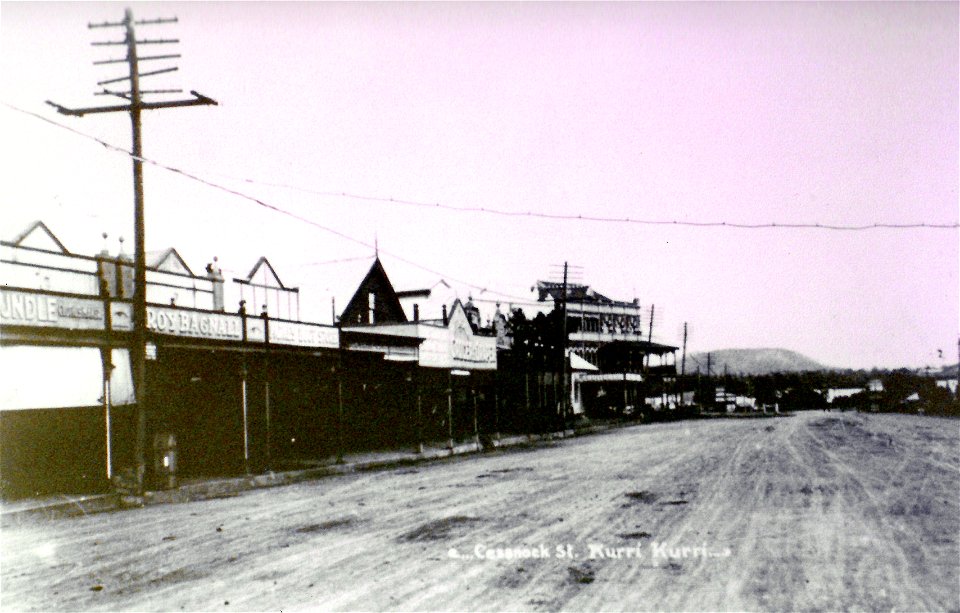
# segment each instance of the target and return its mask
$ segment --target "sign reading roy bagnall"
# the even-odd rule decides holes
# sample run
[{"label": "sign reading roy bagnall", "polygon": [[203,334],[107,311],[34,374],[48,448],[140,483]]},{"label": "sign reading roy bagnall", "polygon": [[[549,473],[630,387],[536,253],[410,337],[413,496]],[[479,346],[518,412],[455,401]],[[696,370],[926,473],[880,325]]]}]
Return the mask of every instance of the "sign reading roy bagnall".
[{"label": "sign reading roy bagnall", "polygon": [[223,340],[242,340],[243,334],[242,318],[238,315],[184,310],[161,307],[147,306],[147,329],[157,333],[199,338],[207,338]]},{"label": "sign reading roy bagnall", "polygon": [[[243,318],[238,315],[185,310],[147,305],[147,326],[150,331],[162,334],[190,337],[224,340],[241,340],[243,336]],[[339,344],[339,334],[336,328],[306,323],[269,320],[270,343],[314,347],[338,348]],[[259,343],[264,343],[263,322],[258,318],[247,318],[247,341]]]},{"label": "sign reading roy bagnall", "polygon": [[[105,303],[97,298],[68,297],[5,289],[0,291],[0,324],[7,326],[43,327],[76,330],[103,330],[105,326]],[[147,305],[147,329],[153,333],[183,337],[238,341],[243,340],[243,318],[239,315]],[[270,341],[277,344],[335,348],[339,347],[339,333],[334,327],[296,322],[270,321]],[[118,331],[132,331],[132,308],[129,303],[115,302],[111,304],[112,329]],[[263,343],[262,321],[257,318],[249,318],[248,323],[259,324],[258,333],[247,337],[250,342]]]}]

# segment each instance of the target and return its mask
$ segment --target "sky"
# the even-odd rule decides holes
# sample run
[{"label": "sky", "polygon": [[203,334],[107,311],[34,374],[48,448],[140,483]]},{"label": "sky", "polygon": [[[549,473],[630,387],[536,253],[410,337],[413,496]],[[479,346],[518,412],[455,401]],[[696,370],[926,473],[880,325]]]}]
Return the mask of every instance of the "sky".
[{"label": "sky", "polygon": [[[782,346],[834,367],[937,367],[956,362],[960,323],[960,232],[956,227],[841,231],[816,229],[706,227],[583,220],[576,216],[655,221],[850,225],[958,223],[960,168],[958,3],[146,3],[130,4],[137,19],[177,16],[178,24],[139,27],[139,38],[179,38],[176,51],[178,72],[143,79],[143,86],[200,91],[220,105],[143,112],[143,156],[279,208],[291,216],[150,163],[144,168],[147,250],[175,247],[195,272],[217,255],[227,276],[242,277],[265,254],[286,285],[299,286],[303,319],[329,321],[328,288],[341,283],[339,264],[378,254],[398,290],[429,286],[442,277],[476,300],[528,299],[537,279],[559,280],[558,266],[570,262],[571,278],[619,300],[639,299],[646,317],[655,304],[653,340],[680,346],[686,321],[689,351]],[[93,66],[94,60],[121,57],[120,48],[92,47],[91,41],[120,39],[122,30],[88,29],[87,23],[122,20],[125,3],[0,3],[0,164],[0,236],[8,241],[33,220],[42,219],[71,251],[91,254],[124,238],[132,250],[132,187],[130,158],[85,136],[130,150],[130,120],[122,112],[73,118],[57,114],[44,100],[75,108],[119,103],[119,99],[93,95],[99,81],[123,75],[123,65]],[[446,207],[571,216],[563,219],[458,211]]]}]

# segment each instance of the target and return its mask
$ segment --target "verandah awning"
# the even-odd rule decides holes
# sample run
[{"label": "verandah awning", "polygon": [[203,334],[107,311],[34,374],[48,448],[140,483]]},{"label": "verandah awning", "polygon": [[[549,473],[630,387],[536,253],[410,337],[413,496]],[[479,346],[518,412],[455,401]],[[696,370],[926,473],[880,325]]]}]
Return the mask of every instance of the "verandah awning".
[{"label": "verandah awning", "polygon": [[573,352],[568,350],[569,362],[570,369],[574,371],[588,371],[595,372],[600,370],[595,366],[580,356]]}]

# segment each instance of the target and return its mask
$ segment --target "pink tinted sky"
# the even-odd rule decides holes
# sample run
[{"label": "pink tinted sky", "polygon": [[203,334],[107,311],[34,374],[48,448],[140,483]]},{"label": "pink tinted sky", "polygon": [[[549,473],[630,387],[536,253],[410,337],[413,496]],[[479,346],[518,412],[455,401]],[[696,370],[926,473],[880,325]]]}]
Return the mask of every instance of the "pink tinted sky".
[{"label": "pink tinted sky", "polygon": [[[608,295],[657,305],[654,339],[679,345],[684,320],[691,324],[690,350],[776,346],[797,350],[825,364],[848,367],[941,365],[958,359],[958,230],[850,231],[700,228],[498,217],[320,195],[337,192],[497,209],[660,220],[848,224],[958,221],[958,3],[918,3],[360,4],[134,3],[136,17],[179,16],[179,24],[140,32],[181,38],[179,72],[156,78],[156,85],[198,90],[218,100],[221,106],[147,113],[143,145],[146,156],[244,191],[371,245],[376,235],[387,270],[401,289],[431,283],[437,277],[393,257],[397,255],[460,280],[520,297],[564,259],[583,267],[582,280]],[[337,267],[316,263],[368,255],[371,249],[160,169],[146,169],[148,249],[175,246],[197,270],[215,254],[238,277],[265,253],[287,283],[302,286],[305,313],[328,318],[324,291]],[[2,106],[4,180],[0,184],[4,239],[40,217],[75,251],[100,250],[100,232],[132,237],[129,160],[87,140]],[[89,45],[114,33],[87,30],[86,23],[122,18],[123,4],[0,4],[1,100],[127,148],[130,123],[121,115],[69,118],[56,115],[43,100],[78,106],[105,104],[107,98],[91,96],[97,81],[122,73],[90,64],[110,54]],[[313,192],[262,184],[291,184]]]}]

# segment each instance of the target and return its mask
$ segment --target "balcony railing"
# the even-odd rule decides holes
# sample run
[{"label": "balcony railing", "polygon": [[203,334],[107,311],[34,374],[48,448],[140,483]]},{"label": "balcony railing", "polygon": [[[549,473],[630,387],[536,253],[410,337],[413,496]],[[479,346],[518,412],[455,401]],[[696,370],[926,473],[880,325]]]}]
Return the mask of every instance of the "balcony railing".
[{"label": "balcony railing", "polygon": [[617,341],[626,341],[635,342],[645,340],[646,335],[640,331],[634,332],[571,332],[568,337],[570,342],[598,342],[603,343]]}]

